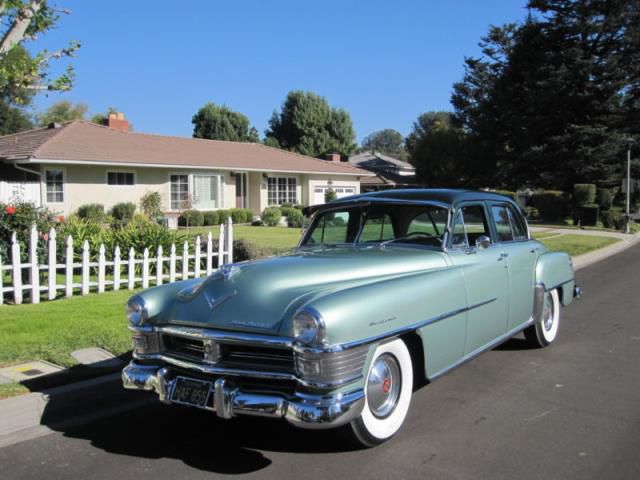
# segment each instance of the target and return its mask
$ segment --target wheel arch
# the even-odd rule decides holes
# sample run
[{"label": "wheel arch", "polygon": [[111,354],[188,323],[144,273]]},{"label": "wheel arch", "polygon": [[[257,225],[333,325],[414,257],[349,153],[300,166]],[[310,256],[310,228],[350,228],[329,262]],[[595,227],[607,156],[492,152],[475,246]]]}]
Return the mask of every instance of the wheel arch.
[{"label": "wheel arch", "polygon": [[429,383],[426,368],[426,357],[424,344],[422,338],[417,331],[412,331],[404,334],[400,337],[407,346],[411,357],[413,370],[414,391]]}]

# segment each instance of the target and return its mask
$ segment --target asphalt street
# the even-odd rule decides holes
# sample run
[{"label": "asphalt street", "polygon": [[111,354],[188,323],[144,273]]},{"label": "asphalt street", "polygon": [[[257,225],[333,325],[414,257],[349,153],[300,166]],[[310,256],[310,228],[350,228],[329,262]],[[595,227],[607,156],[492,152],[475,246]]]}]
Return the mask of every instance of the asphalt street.
[{"label": "asphalt street", "polygon": [[327,478],[504,479],[640,479],[640,245],[578,272],[578,280],[585,290],[584,298],[563,310],[558,341],[545,350],[528,349],[521,338],[515,338],[416,392],[405,427],[390,441],[372,450],[352,450],[332,432],[303,432],[278,421],[247,418],[223,421],[205,412],[154,404],[79,427],[59,429],[56,433],[0,449],[0,479],[199,479],[230,475],[263,479]]}]

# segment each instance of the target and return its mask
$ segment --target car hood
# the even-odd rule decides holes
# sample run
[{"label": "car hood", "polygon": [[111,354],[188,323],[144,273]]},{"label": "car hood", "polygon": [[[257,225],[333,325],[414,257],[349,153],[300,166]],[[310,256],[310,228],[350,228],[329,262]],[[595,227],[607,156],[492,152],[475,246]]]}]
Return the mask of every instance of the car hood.
[{"label": "car hood", "polygon": [[223,329],[268,334],[288,334],[280,331],[284,320],[291,317],[299,308],[317,298],[339,290],[446,267],[445,255],[441,252],[396,246],[382,248],[376,247],[349,247],[297,252],[288,255],[241,263],[223,267],[205,280],[177,296],[165,318],[169,324]]}]

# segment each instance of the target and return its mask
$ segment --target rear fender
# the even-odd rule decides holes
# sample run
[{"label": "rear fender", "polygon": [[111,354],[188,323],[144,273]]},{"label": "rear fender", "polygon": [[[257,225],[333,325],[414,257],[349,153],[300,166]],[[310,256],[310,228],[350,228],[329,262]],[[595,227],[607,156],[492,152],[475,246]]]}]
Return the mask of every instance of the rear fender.
[{"label": "rear fender", "polygon": [[562,252],[546,252],[539,256],[536,266],[536,286],[542,286],[542,291],[547,292],[557,288],[562,306],[566,306],[573,302],[575,285],[575,276],[570,256],[566,253]]}]

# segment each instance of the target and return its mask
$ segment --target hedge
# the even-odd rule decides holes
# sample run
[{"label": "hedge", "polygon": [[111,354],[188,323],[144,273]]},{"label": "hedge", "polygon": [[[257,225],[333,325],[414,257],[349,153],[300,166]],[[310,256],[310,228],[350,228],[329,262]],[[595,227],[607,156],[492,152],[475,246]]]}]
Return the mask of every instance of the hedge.
[{"label": "hedge", "polygon": [[597,189],[596,194],[596,202],[599,206],[601,212],[610,210],[612,206],[613,202],[613,197],[611,191],[608,189]]},{"label": "hedge", "polygon": [[199,227],[204,225],[204,216],[203,212],[196,210],[184,210],[178,219],[179,226]]},{"label": "hedge", "polygon": [[595,184],[574,184],[574,202],[576,207],[580,207],[594,204],[596,200],[596,188]]},{"label": "hedge", "polygon": [[282,217],[282,212],[280,208],[274,207],[266,207],[262,213],[261,218],[263,223],[268,226],[278,226],[280,222],[280,218]]},{"label": "hedge", "polygon": [[204,225],[207,226],[214,226],[219,225],[219,216],[217,211],[206,211],[204,212],[203,213],[204,221]]},{"label": "hedge", "polygon": [[583,226],[596,226],[599,218],[599,208],[597,204],[591,204],[587,205],[578,206],[576,212],[578,222]]},{"label": "hedge", "polygon": [[281,210],[281,214],[287,218],[287,223],[289,227],[293,227],[298,228],[302,227],[304,219],[303,213],[298,209],[294,207],[282,207]]},{"label": "hedge", "polygon": [[600,219],[604,227],[607,228],[622,229],[624,226],[624,214],[621,208],[614,207],[604,211],[600,211]]},{"label": "hedge", "polygon": [[566,194],[561,191],[548,190],[533,194],[531,198],[532,206],[538,210],[540,218],[545,221],[555,221],[564,220],[570,213],[569,202]]}]

